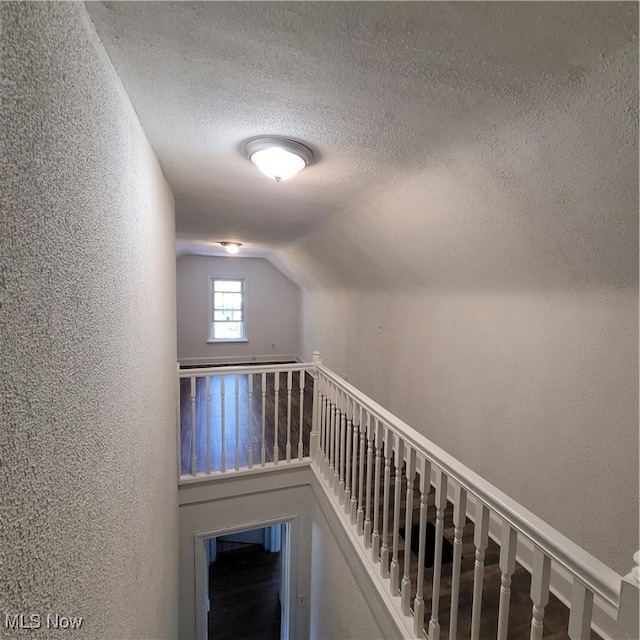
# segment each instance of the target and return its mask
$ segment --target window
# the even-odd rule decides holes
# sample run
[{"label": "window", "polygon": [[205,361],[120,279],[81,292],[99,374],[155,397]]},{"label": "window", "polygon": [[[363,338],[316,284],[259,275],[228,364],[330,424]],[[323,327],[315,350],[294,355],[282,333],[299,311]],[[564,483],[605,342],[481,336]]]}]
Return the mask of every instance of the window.
[{"label": "window", "polygon": [[244,279],[221,279],[211,276],[208,317],[208,342],[227,341],[246,341],[246,335],[244,313],[244,306],[245,284]]}]

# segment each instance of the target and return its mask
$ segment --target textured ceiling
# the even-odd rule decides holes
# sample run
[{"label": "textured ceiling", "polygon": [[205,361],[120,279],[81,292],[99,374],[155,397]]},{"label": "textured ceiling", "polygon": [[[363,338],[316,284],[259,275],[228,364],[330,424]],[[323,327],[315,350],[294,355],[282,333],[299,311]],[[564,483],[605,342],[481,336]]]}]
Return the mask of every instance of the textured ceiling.
[{"label": "textured ceiling", "polygon": [[[245,244],[244,255],[264,255],[304,285],[351,283],[374,287],[401,281],[418,286],[528,286],[539,280],[560,286],[596,282],[637,285],[637,4],[601,2],[178,2],[89,2],[88,11],[137,112],[176,198],[178,253],[218,253],[216,241],[233,239]],[[242,154],[243,143],[253,136],[277,134],[302,140],[315,151],[315,163],[290,181],[278,184],[262,176]]]}]

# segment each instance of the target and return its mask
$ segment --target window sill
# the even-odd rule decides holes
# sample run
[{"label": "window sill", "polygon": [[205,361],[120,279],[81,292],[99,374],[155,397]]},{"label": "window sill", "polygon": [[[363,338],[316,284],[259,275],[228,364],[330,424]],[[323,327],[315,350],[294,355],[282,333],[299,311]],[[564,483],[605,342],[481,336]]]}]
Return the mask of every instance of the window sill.
[{"label": "window sill", "polygon": [[207,342],[208,344],[231,343],[247,343],[250,341],[246,338],[241,338],[243,339],[208,339]]}]

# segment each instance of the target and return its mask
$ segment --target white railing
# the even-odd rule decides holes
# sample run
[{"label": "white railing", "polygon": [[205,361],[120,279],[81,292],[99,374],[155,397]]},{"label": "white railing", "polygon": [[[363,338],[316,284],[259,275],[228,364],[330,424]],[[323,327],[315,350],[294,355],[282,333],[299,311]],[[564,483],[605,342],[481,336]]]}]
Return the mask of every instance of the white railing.
[{"label": "white railing", "polygon": [[[471,621],[463,636],[478,639],[487,633],[482,602],[486,590],[485,557],[489,545],[499,545],[499,593],[494,634],[499,640],[509,638],[509,616],[512,578],[518,561],[530,574],[530,640],[542,638],[545,612],[554,575],[569,582],[570,592],[565,594],[569,612],[567,631],[570,640],[589,638],[592,625],[605,636],[609,634],[592,621],[594,602],[612,618],[618,637],[638,638],[638,570],[622,577],[324,366],[316,352],[313,363],[292,365],[233,367],[183,370],[179,372],[179,425],[182,481],[265,467],[312,461],[337,508],[346,514],[353,539],[365,549],[371,565],[378,571],[391,595],[396,596],[400,614],[409,621],[415,637],[440,638],[441,629],[452,640],[459,637],[462,552],[465,525],[473,521],[473,562],[472,599],[464,603]],[[442,579],[445,522],[448,518],[453,532],[451,578]],[[435,521],[432,548],[427,546],[427,522],[429,512]],[[448,596],[448,618],[440,620],[441,597]],[[430,555],[434,566],[424,569]],[[242,449],[243,437],[250,445]]]},{"label": "white railing", "polygon": [[283,364],[274,365],[224,366],[178,370],[178,464],[180,479],[209,477],[309,460],[313,396],[313,364]]}]

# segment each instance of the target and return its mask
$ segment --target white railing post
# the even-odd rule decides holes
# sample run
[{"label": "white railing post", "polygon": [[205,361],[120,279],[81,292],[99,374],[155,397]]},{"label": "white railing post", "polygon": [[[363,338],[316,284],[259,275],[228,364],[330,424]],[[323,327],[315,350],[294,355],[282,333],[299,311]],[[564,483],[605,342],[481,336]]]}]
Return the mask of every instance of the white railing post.
[{"label": "white railing post", "polygon": [[194,375],[191,379],[190,392],[191,390],[191,475],[196,476],[197,472],[196,433],[196,379]]},{"label": "white railing post", "polygon": [[427,510],[428,496],[431,486],[430,482],[431,476],[431,466],[429,461],[422,455],[417,455],[417,462],[419,480],[420,502],[418,544],[419,544],[418,559],[418,568],[416,586],[416,596],[414,602],[414,634],[418,637],[422,637],[424,628],[425,611],[424,596],[424,573],[426,537]]},{"label": "white railing post", "polygon": [[532,612],[532,618],[530,636],[530,640],[541,640],[543,636],[543,620],[546,606],[549,601],[549,595],[551,560],[537,547],[535,547],[533,553],[530,594],[533,603]]},{"label": "white railing post", "polygon": [[453,556],[452,579],[449,635],[450,640],[457,640],[457,630],[461,567],[462,553],[462,541],[463,529],[466,519],[467,492],[457,482],[454,486],[454,514],[453,518],[454,528],[454,541]]},{"label": "white railing post", "polygon": [[211,382],[211,376],[207,376],[206,379],[205,389],[206,397],[206,466],[206,473],[211,475],[211,388],[210,390]]},{"label": "white railing post", "polygon": [[498,623],[497,640],[507,640],[511,592],[511,577],[515,569],[515,564],[517,537],[517,533],[509,524],[505,522],[502,529],[499,566],[501,571],[501,582],[499,604]]},{"label": "white railing post", "polygon": [[365,412],[362,406],[360,406],[359,429],[360,436],[359,453],[358,496],[356,514],[356,523],[358,534],[363,536],[364,532],[364,474],[365,468],[364,464],[366,455],[366,427],[364,418]]},{"label": "white railing post", "polygon": [[618,625],[625,634],[628,640],[633,640],[640,637],[639,620],[640,615],[639,611],[640,607],[640,550],[633,555],[634,565],[630,573],[623,577],[621,584],[620,601],[618,617]]},{"label": "white railing post", "polygon": [[413,512],[413,497],[416,467],[416,455],[415,450],[411,447],[407,445],[406,456],[406,479],[407,483],[406,488],[404,551],[404,569],[401,587],[401,610],[404,615],[410,615],[411,582],[410,577],[411,553],[412,532],[413,524],[412,520]]},{"label": "white railing post", "polygon": [[403,451],[403,442],[399,436],[395,435],[394,438],[394,506],[392,530],[392,557],[390,569],[390,587],[392,595],[398,595],[400,590],[399,545],[400,513],[401,509],[400,501],[401,497],[402,471],[404,458]]},{"label": "white railing post", "polygon": [[[312,423],[312,428],[310,436],[309,451],[311,459],[315,462],[317,460],[318,452],[319,410],[319,367],[322,363],[320,352],[316,350],[313,354],[312,358],[313,366],[312,372],[313,382]],[[305,372],[301,372],[300,375],[306,375]]]},{"label": "white railing post", "polygon": [[392,452],[392,434],[388,428],[384,427],[384,475],[383,498],[383,507],[380,556],[380,573],[383,578],[389,578],[389,548],[388,541],[389,519],[390,485],[390,475]]},{"label": "white railing post", "polygon": [[475,547],[474,580],[472,603],[471,640],[480,640],[480,628],[482,604],[485,554],[488,544],[488,535],[490,511],[484,504],[478,501],[476,507],[476,517],[474,525],[474,543]]},{"label": "white railing post", "polygon": [[432,611],[430,620],[428,638],[439,638],[440,633],[439,612],[440,586],[442,559],[444,517],[447,501],[447,476],[439,469],[437,469],[436,476],[436,491],[435,495],[436,517],[435,546],[434,552],[433,575],[432,602]]},{"label": "white railing post", "polygon": [[380,496],[381,466],[382,450],[384,445],[382,424],[375,418],[374,427],[375,449],[375,471],[373,487],[374,496],[373,513],[373,525],[371,541],[371,546],[372,558],[374,562],[380,562],[380,537],[379,528]]}]

